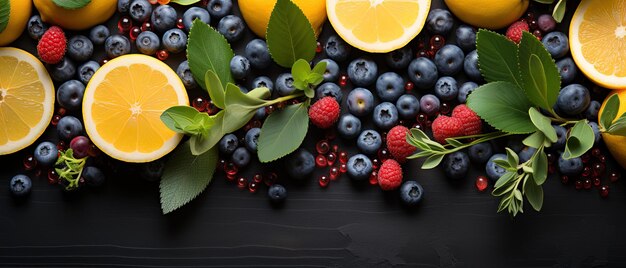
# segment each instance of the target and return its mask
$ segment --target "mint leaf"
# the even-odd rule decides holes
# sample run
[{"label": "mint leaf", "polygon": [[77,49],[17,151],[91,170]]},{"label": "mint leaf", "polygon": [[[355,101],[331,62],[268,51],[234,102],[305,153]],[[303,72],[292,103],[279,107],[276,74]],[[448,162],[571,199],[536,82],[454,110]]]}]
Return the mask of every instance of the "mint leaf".
[{"label": "mint leaf", "polygon": [[315,34],[311,25],[307,18],[299,7],[289,0],[278,0],[274,7],[268,24],[266,36],[268,48],[272,57],[277,64],[288,69],[299,59],[303,59],[310,62],[314,57],[317,44]]},{"label": "mint leaf", "polygon": [[540,131],[537,131],[528,136],[522,141],[524,145],[525,145],[529,147],[538,148],[543,144],[544,144],[545,138],[544,134]]},{"label": "mint leaf", "polygon": [[[161,121],[170,129],[178,133],[189,134],[194,135],[199,133],[189,133],[186,129],[193,125],[197,123],[199,118],[197,117],[200,113],[195,108],[187,106],[175,106],[169,108],[162,113],[160,117]],[[204,114],[208,117],[206,113]]]},{"label": "mint leaf", "polygon": [[10,16],[10,11],[11,9],[10,4],[10,0],[0,0],[0,33],[2,33],[6,28],[8,24]]},{"label": "mint leaf", "polygon": [[528,109],[532,106],[523,92],[515,85],[509,82],[500,81],[483,85],[475,90],[468,96],[467,105],[483,119],[492,126],[497,129],[508,133],[517,134],[524,134],[533,132],[537,129],[533,124],[528,114]]},{"label": "mint leaf", "polygon": [[566,9],[566,0],[559,0],[559,1],[556,5],[553,12],[553,18],[554,18],[556,22],[560,23],[564,17]]},{"label": "mint leaf", "polygon": [[446,154],[436,154],[427,158],[422,165],[421,169],[431,169],[437,167],[442,161],[445,155]]},{"label": "mint leaf", "polygon": [[191,71],[195,80],[206,90],[206,86],[205,75],[208,70],[212,70],[217,75],[221,82],[224,88],[228,82],[234,83],[230,70],[230,61],[234,54],[227,40],[217,31],[208,25],[196,18],[193,23],[189,33],[187,49],[187,57]]},{"label": "mint leaf", "polygon": [[215,106],[221,109],[225,109],[224,98],[225,93],[221,81],[217,75],[214,71],[209,69],[205,74],[206,89],[208,92],[212,102]]},{"label": "mint leaf", "polygon": [[172,0],[170,2],[172,3],[176,3],[180,5],[190,5],[194,4],[198,2],[200,2],[200,0]]},{"label": "mint leaf", "polygon": [[269,115],[262,126],[258,142],[258,154],[259,160],[263,163],[274,161],[296,150],[302,143],[307,133],[309,121],[307,106],[304,102],[299,104],[291,105],[280,111],[275,112]]},{"label": "mint leaf", "polygon": [[477,50],[480,70],[482,74],[488,82],[503,81],[509,82],[520,87],[522,85],[521,81],[518,54],[518,48],[516,44],[504,36],[488,30],[480,29],[477,34],[476,40],[477,44]]},{"label": "mint leaf", "polygon": [[557,66],[549,53],[538,39],[533,35],[524,30],[522,39],[519,48],[519,59],[522,81],[522,86],[529,100],[534,104],[546,110],[551,111],[557,100],[560,88],[560,84],[561,78]]},{"label": "mint leaf", "polygon": [[62,8],[72,10],[82,8],[89,4],[92,0],[52,0],[54,4]]},{"label": "mint leaf", "polygon": [[506,149],[505,147],[507,157],[507,161],[510,167],[517,167],[519,162],[519,158],[517,154],[514,151],[507,147]]},{"label": "mint leaf", "polygon": [[569,136],[566,143],[566,147],[563,154],[563,159],[569,159],[579,157],[592,148],[594,141],[594,134],[593,130],[585,120],[580,120],[571,128]]},{"label": "mint leaf", "polygon": [[224,116],[225,112],[223,110],[212,116],[211,117],[213,121],[213,126],[207,131],[205,135],[194,139],[190,139],[190,143],[193,143],[191,147],[191,151],[193,155],[198,155],[202,154],[211,149],[220,141],[223,136],[229,132],[224,131]]},{"label": "mint leaf", "polygon": [[229,83],[226,87],[225,96],[225,104],[227,108],[224,111],[224,117],[222,129],[224,134],[232,132],[244,126],[255,114],[258,108],[263,107],[266,102],[259,98],[241,92],[239,88],[233,84]]},{"label": "mint leaf", "polygon": [[609,129],[613,123],[616,117],[619,110],[620,102],[619,98],[617,94],[612,94],[608,99],[606,103],[603,111],[601,115],[600,116],[600,127],[605,129]]},{"label": "mint leaf", "polygon": [[[528,112],[531,120],[535,127],[541,131],[544,135],[551,143],[555,143],[558,138],[555,130],[551,123],[551,119],[545,116],[535,108],[531,107]],[[533,148],[539,148],[538,146]]]},{"label": "mint leaf", "polygon": [[533,172],[533,178],[536,184],[538,185],[542,185],[545,181],[547,179],[548,171],[548,161],[547,156],[542,147],[535,155],[532,159],[531,166],[532,164]]},{"label": "mint leaf", "polygon": [[543,195],[543,190],[541,186],[534,182],[536,181],[530,178],[525,180],[524,187],[524,193],[528,201],[531,205],[536,211],[540,211],[542,207],[544,194]]},{"label": "mint leaf", "polygon": [[326,71],[327,63],[326,61],[319,61],[314,67],[312,71],[315,73],[316,73],[323,76]]},{"label": "mint leaf", "polygon": [[626,136],[626,113],[623,113],[621,117],[616,120],[608,129],[607,132],[614,135]]},{"label": "mint leaf", "polygon": [[164,172],[160,182],[160,201],[163,214],[167,214],[183,206],[195,198],[204,191],[212,179],[218,160],[218,153],[217,146],[207,152],[197,156],[193,155],[190,150],[189,141],[175,149],[165,166]]}]

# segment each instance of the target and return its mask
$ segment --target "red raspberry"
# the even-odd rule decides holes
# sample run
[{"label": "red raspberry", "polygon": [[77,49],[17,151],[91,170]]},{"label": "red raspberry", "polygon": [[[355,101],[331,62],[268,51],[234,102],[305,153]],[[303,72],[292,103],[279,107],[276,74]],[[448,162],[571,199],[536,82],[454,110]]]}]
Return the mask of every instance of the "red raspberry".
[{"label": "red raspberry", "polygon": [[409,129],[401,125],[399,125],[392,128],[387,134],[386,143],[387,147],[394,159],[401,163],[405,162],[407,157],[413,154],[416,148],[412,146],[407,142],[406,137],[407,133],[409,133]]},{"label": "red raspberry", "polygon": [[393,159],[389,159],[384,161],[380,168],[378,172],[378,183],[382,190],[388,191],[393,190],[397,188],[401,185],[403,178],[402,169],[399,163]]},{"label": "red raspberry", "polygon": [[328,96],[319,100],[312,105],[309,109],[309,116],[312,123],[318,127],[323,129],[331,127],[338,120],[340,113],[340,107],[337,101],[332,97]]},{"label": "red raspberry", "polygon": [[512,24],[511,24],[507,30],[506,35],[508,38],[514,42],[519,44],[521,40],[523,31],[529,31],[529,24],[524,21],[518,21]]},{"label": "red raspberry", "polygon": [[41,60],[46,63],[51,64],[55,64],[61,61],[66,51],[66,43],[67,43],[65,35],[62,29],[56,26],[52,26],[45,32],[39,41],[37,48],[38,53]]},{"label": "red raspberry", "polygon": [[443,115],[439,115],[432,123],[432,128],[433,136],[435,140],[442,144],[446,143],[445,139],[447,138],[463,136],[464,135],[463,122],[461,119],[454,117],[450,117]]},{"label": "red raspberry", "polygon": [[481,133],[482,127],[482,122],[480,117],[472,110],[467,106],[463,104],[460,104],[453,109],[452,113],[452,117],[460,119],[462,122],[464,132],[463,136],[477,135]]}]

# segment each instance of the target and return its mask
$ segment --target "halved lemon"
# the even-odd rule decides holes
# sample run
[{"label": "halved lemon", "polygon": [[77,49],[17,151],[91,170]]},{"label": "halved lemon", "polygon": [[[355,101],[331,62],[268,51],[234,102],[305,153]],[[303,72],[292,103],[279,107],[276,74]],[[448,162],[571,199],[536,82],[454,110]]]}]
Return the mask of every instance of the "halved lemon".
[{"label": "halved lemon", "polygon": [[42,63],[28,52],[15,48],[4,47],[0,49],[0,155],[9,154],[20,150],[30,145],[41,136],[50,122],[54,112],[54,86],[48,73]]},{"label": "halved lemon", "polygon": [[583,0],[579,5],[571,21],[569,37],[572,56],[580,70],[595,83],[611,89],[626,89],[626,2],[619,0]]},{"label": "halved lemon", "polygon": [[116,159],[128,162],[149,162],[160,158],[173,150],[182,139],[182,135],[174,132],[167,128],[160,120],[160,114],[171,106],[182,105],[189,105],[187,93],[182,82],[176,73],[164,63],[152,57],[136,54],[132,54],[115,58],[101,67],[93,76],[85,90],[83,102],[83,114],[86,131],[94,144],[106,154]]},{"label": "halved lemon", "polygon": [[381,53],[392,51],[403,47],[419,34],[423,27],[429,12],[431,1],[427,0],[327,0],[327,15],[335,31],[347,42],[353,46],[366,52]]}]

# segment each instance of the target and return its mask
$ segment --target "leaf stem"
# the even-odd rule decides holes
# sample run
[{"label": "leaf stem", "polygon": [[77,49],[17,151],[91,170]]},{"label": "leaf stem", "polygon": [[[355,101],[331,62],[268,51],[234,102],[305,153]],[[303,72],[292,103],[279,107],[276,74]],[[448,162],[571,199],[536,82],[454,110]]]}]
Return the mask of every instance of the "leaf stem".
[{"label": "leaf stem", "polygon": [[304,93],[300,91],[300,92],[282,97],[277,98],[272,100],[268,100],[265,104],[264,106],[267,106],[279,103],[285,101],[304,96]]}]

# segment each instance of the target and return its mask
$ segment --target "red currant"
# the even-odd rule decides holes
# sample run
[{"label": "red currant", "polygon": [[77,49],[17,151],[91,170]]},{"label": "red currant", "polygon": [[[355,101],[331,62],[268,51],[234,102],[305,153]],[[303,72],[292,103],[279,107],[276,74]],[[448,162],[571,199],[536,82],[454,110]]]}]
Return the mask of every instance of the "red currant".
[{"label": "red currant", "polygon": [[31,155],[29,155],[25,157],[23,161],[23,165],[25,170],[33,170],[37,165],[37,160]]},{"label": "red currant", "polygon": [[319,179],[319,183],[320,187],[325,188],[329,185],[330,181],[330,179],[326,176],[321,176]]},{"label": "red currant", "polygon": [[607,185],[605,185],[600,188],[600,193],[601,197],[606,198],[608,197],[609,193],[609,186]]},{"label": "red currant", "polygon": [[341,174],[339,168],[335,167],[333,167],[330,169],[329,176],[331,180],[337,180],[340,175]]},{"label": "red currant", "polygon": [[372,171],[372,172],[369,179],[369,183],[372,185],[378,185],[377,172],[378,171]]},{"label": "red currant", "polygon": [[325,156],[321,154],[319,154],[316,158],[315,162],[317,167],[320,168],[326,167],[328,164],[327,160]]},{"label": "red currant", "polygon": [[258,187],[258,183],[254,182],[250,182],[248,186],[248,189],[250,193],[255,193],[257,191]]},{"label": "red currant", "polygon": [[484,176],[478,176],[475,182],[475,185],[478,191],[482,192],[486,190],[489,184],[488,179]]},{"label": "red currant", "polygon": [[156,55],[159,60],[164,61],[169,57],[169,52],[167,50],[161,49],[156,52]]},{"label": "red currant", "polygon": [[330,166],[334,165],[335,161],[337,160],[337,156],[336,153],[332,152],[328,154],[327,153],[326,158],[328,166]]},{"label": "red currant", "polygon": [[237,185],[239,189],[243,189],[242,190],[247,188],[248,184],[248,182],[246,178],[242,177],[240,177],[237,181]]},{"label": "red currant", "polygon": [[330,145],[327,140],[324,140],[324,139],[317,142],[316,147],[316,151],[320,154],[324,154],[328,153],[330,149]]}]

